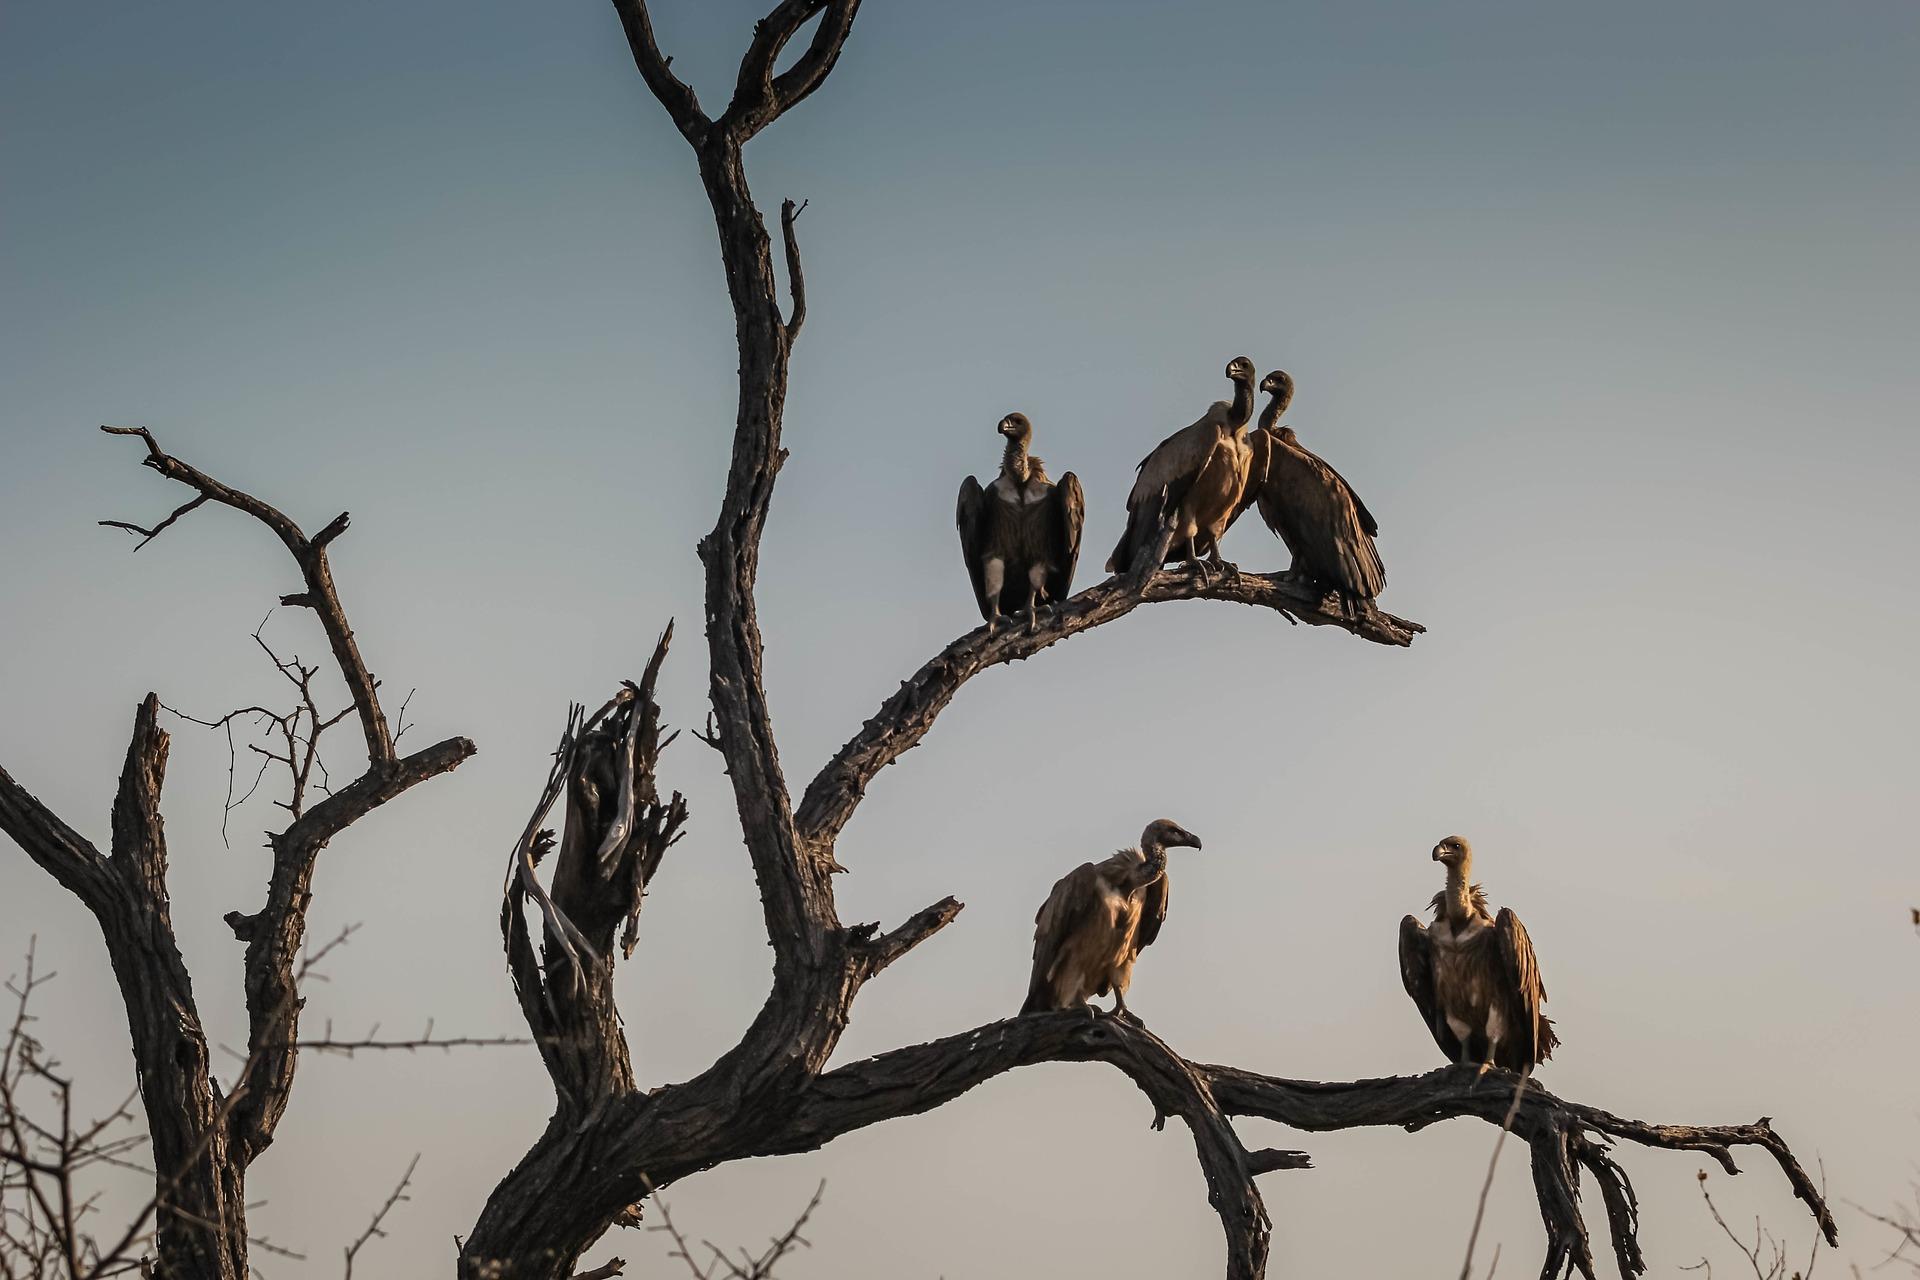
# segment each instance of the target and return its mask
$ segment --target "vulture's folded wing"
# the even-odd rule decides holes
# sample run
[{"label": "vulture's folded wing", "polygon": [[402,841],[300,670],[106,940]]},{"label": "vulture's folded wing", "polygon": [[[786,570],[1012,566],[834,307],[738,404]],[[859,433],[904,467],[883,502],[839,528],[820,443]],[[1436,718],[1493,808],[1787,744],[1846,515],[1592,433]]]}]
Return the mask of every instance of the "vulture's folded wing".
[{"label": "vulture's folded wing", "polygon": [[1247,433],[1246,440],[1252,456],[1247,482],[1241,496],[1232,514],[1231,520],[1236,521],[1246,510],[1254,505],[1266,485],[1274,442],[1273,434],[1263,427]]},{"label": "vulture's folded wing", "polygon": [[961,483],[957,502],[956,521],[966,567],[977,604],[984,618],[990,613],[985,590],[983,558],[986,554],[990,533],[989,497],[975,477],[969,475]]},{"label": "vulture's folded wing", "polygon": [[1094,863],[1084,863],[1057,882],[1035,917],[1033,961],[1029,990],[1022,1013],[1051,1009],[1051,981],[1055,966],[1068,942],[1078,930],[1094,919],[1101,902],[1099,873]]},{"label": "vulture's folded wing", "polygon": [[1384,571],[1371,535],[1348,486],[1319,458],[1299,446],[1275,439],[1271,447],[1266,483],[1261,490],[1259,503],[1263,519],[1281,537],[1295,557],[1313,576],[1361,598],[1374,599],[1384,586]]},{"label": "vulture's folded wing", "polygon": [[1130,511],[1164,490],[1168,492],[1168,505],[1175,505],[1203,466],[1223,433],[1230,407],[1225,401],[1217,401],[1200,419],[1169,436],[1153,449],[1140,465],[1136,481],[1128,501]]},{"label": "vulture's folded wing", "polygon": [[1439,1013],[1433,974],[1431,939],[1425,926],[1412,914],[1403,917],[1399,930],[1399,960],[1403,985],[1421,1013],[1423,1021],[1449,1060],[1458,1060],[1461,1046]]},{"label": "vulture's folded wing", "polygon": [[1502,908],[1492,926],[1505,979],[1506,994],[1511,1006],[1507,1018],[1509,1024],[1520,1027],[1530,1064],[1546,1060],[1558,1041],[1542,1011],[1546,993],[1531,940],[1524,926],[1511,909]]},{"label": "vulture's folded wing", "polygon": [[1167,916],[1170,893],[1170,876],[1164,872],[1158,879],[1140,891],[1142,899],[1142,914],[1135,937],[1133,949],[1136,955],[1156,940]]},{"label": "vulture's folded wing", "polygon": [[1079,552],[1084,521],[1084,493],[1076,475],[1070,471],[1063,474],[1047,498],[1049,516],[1046,590],[1050,601],[1057,604],[1070,595]]}]

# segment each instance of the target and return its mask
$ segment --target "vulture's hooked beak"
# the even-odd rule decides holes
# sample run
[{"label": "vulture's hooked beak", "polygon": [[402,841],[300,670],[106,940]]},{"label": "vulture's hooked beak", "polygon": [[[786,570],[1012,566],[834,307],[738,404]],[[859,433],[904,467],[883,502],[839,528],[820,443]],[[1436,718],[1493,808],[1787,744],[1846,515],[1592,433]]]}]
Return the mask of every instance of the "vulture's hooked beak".
[{"label": "vulture's hooked beak", "polygon": [[1178,843],[1199,851],[1202,847],[1202,842],[1198,837],[1182,829]]}]

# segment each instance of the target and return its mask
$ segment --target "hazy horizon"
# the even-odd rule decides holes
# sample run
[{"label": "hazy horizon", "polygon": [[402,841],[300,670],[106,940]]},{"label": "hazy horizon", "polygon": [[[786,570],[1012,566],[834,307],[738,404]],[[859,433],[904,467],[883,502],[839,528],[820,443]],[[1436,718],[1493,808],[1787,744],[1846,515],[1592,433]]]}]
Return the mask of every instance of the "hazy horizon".
[{"label": "hazy horizon", "polygon": [[[1915,771],[1916,326],[1920,9],[1891,6],[1280,5],[866,4],[829,84],[747,149],[761,209],[801,197],[810,317],[797,351],[759,597],[773,720],[795,789],[922,662],[976,622],[950,519],[959,478],[996,466],[1002,413],[1027,412],[1050,470],[1076,470],[1089,496],[1080,586],[1096,581],[1141,454],[1219,395],[1232,354],[1296,377],[1291,422],[1357,486],[1381,522],[1387,609],[1430,628],[1405,652],[1224,604],[1159,605],[969,684],[921,747],[882,775],[840,844],[842,918],[893,922],[951,892],[967,911],[861,995],[837,1062],[1009,1016],[1024,994],[1033,911],[1059,874],[1170,815],[1201,835],[1128,1001],[1178,1051],[1277,1075],[1335,1080],[1426,1071],[1438,1058],[1396,975],[1394,927],[1439,887],[1428,849],[1456,830],[1474,840],[1478,876],[1531,930],[1565,1044],[1539,1079],[1562,1096],[1654,1122],[1774,1123],[1830,1179],[1845,1261],[1877,1262],[1883,1237],[1854,1209],[1906,1199],[1920,1142],[1920,945],[1906,919],[1920,892],[1906,805]],[[148,691],[197,716],[280,694],[248,636],[294,578],[283,548],[233,513],[201,509],[144,550],[97,519],[156,520],[185,498],[97,424],[146,424],[170,451],[316,527],[350,510],[334,568],[369,663],[419,722],[407,743],[464,733],[480,754],[357,826],[322,857],[311,932],[363,924],[307,1007],[345,1030],[519,1033],[496,932],[500,878],[571,700],[603,699],[678,618],[661,700],[674,726],[706,715],[697,538],[712,525],[730,441],[736,351],[710,218],[688,150],[637,76],[610,5],[64,6],[29,0],[0,14],[1,562],[0,764],[84,834],[101,841],[136,702]],[[785,1225],[824,1176],[827,1196],[786,1276],[1218,1275],[1222,1243],[1188,1139],[1106,1066],[1015,1071],[939,1111],[855,1133],[816,1154],[726,1166],[670,1189],[674,1215],[695,1235],[754,1244]],[[532,1050],[303,1061],[286,1121],[249,1178],[253,1228],[309,1259],[256,1258],[270,1277],[326,1274],[417,1150],[414,1195],[358,1264],[364,1275],[444,1272],[490,1190],[547,1122],[552,1092]],[[693,819],[659,876],[619,992],[642,1085],[685,1079],[734,1042],[767,993],[766,939],[719,758],[685,736],[662,767]],[[1248,1144],[1306,1148],[1317,1169],[1264,1176],[1277,1276],[1456,1271],[1494,1131],[1478,1122],[1309,1136],[1243,1121]],[[221,824],[225,739],[176,721],[166,794],[174,918],[212,1037],[244,1042],[239,947],[219,917],[262,899],[264,795]],[[117,994],[91,917],[9,843],[0,852],[0,971],[13,972],[30,934],[58,976],[38,1028],[96,1104],[117,1103],[133,1082]],[[1624,1147],[1653,1275],[1731,1254],[1698,1199],[1695,1155]],[[713,108],[766,0],[655,0],[660,41]],[[1505,1153],[1480,1248],[1525,1273],[1543,1245],[1523,1151]],[[1803,1250],[1812,1225],[1764,1156],[1740,1153],[1746,1177],[1709,1184],[1736,1228],[1758,1216]],[[614,1231],[585,1256],[669,1274],[660,1236]],[[1281,568],[1285,551],[1250,520],[1225,549],[1247,569]],[[267,634],[310,657],[323,651],[310,616],[280,609]]]}]

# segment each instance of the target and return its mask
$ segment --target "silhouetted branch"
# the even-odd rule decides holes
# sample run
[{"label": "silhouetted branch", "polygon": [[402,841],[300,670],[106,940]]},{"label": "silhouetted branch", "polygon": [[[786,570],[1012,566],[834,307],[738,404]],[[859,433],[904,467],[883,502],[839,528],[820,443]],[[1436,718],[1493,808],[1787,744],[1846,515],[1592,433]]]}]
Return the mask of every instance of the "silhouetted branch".
[{"label": "silhouetted branch", "polygon": [[[283,512],[246,492],[232,488],[165,452],[148,429],[104,427],[108,434],[138,437],[146,446],[145,465],[198,495],[151,528],[120,521],[102,522],[142,534],[144,544],[207,503],[234,508],[269,529],[292,554],[304,588],[282,600],[315,611],[351,702],[345,710],[322,712],[313,685],[319,668],[281,658],[257,631],[254,639],[296,691],[291,713],[252,706],[205,723],[230,731],[236,720],[252,715],[278,736],[278,748],[251,745],[267,768],[277,763],[289,770],[288,828],[270,837],[271,867],[264,906],[250,913],[228,912],[224,918],[246,946],[244,974],[250,1042],[241,1077],[223,1093],[211,1074],[208,1043],[191,980],[174,933],[167,875],[169,856],[160,804],[170,739],[158,725],[159,698],[151,693],[140,703],[114,802],[110,853],[104,856],[0,769],[0,827],[88,908],[99,924],[125,1008],[155,1167],[154,1242],[160,1273],[175,1277],[244,1275],[249,1245],[272,1249],[246,1232],[244,1186],[246,1167],[269,1143],[289,1097],[297,1058],[300,964],[317,857],[334,836],[388,801],[472,755],[473,743],[455,737],[406,756],[398,756],[378,692],[338,596],[326,550],[349,526],[344,512],[310,538]],[[334,789],[317,747],[320,734],[350,714],[357,716],[367,751],[367,767],[357,779]],[[227,812],[233,808],[238,756],[230,755]]]},{"label": "silhouetted branch", "polygon": [[411,1198],[406,1193],[421,1157],[416,1153],[411,1159],[399,1182],[373,1216],[366,1229],[344,1249],[343,1280],[351,1280],[356,1259],[361,1250],[373,1239],[387,1237],[382,1224],[397,1205]]},{"label": "silhouetted branch", "polygon": [[661,1222],[648,1230],[667,1234],[673,1244],[668,1257],[682,1259],[694,1280],[772,1280],[781,1261],[799,1248],[811,1246],[801,1233],[821,1203],[826,1184],[823,1179],[789,1228],[779,1236],[770,1238],[768,1247],[757,1255],[742,1247],[738,1248],[739,1257],[737,1261],[711,1242],[703,1240],[701,1246],[707,1258],[704,1263],[697,1258],[693,1247],[672,1218],[669,1205],[663,1199],[654,1201]]},{"label": "silhouetted branch", "polygon": [[1336,600],[1283,574],[1203,578],[1198,571],[1184,567],[1156,572],[1138,587],[1126,577],[1112,577],[1075,595],[1042,616],[1035,632],[1011,625],[990,632],[983,624],[954,641],[902,684],[811,781],[795,814],[804,841],[816,846],[832,844],[851,817],[875,774],[921,742],[937,717],[967,681],[993,667],[1027,659],[1060,642],[1126,616],[1142,604],[1180,600],[1213,600],[1240,603],[1282,612],[1309,624],[1336,626],[1375,643],[1404,646],[1425,628],[1376,609],[1351,617]]},{"label": "silhouetted branch", "polygon": [[806,317],[806,298],[805,285],[795,226],[799,214],[804,211],[807,202],[803,200],[797,205],[790,198],[782,202],[781,222],[788,273],[791,303],[789,315],[785,325],[786,338],[789,349],[797,338]]}]

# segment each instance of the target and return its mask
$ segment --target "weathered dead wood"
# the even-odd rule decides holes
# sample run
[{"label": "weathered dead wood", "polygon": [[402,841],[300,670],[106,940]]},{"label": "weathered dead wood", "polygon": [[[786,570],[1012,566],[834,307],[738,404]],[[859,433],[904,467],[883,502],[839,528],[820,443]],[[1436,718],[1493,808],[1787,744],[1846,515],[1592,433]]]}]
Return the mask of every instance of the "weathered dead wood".
[{"label": "weathered dead wood", "polygon": [[[719,516],[702,543],[711,710],[702,740],[723,754],[774,957],[772,991],[739,1043],[691,1081],[640,1091],[612,999],[611,898],[582,853],[608,837],[573,806],[550,900],[533,870],[553,842],[538,831],[586,734],[577,711],[546,793],[518,848],[502,917],[510,972],[560,1098],[551,1124],[490,1197],[459,1259],[467,1280],[570,1280],[582,1251],[612,1225],[637,1222],[640,1202],[674,1181],[735,1159],[815,1149],[845,1132],[942,1105],[996,1074],[1037,1061],[1106,1061],[1128,1074],[1154,1104],[1157,1122],[1176,1114],[1187,1124],[1227,1243],[1227,1275],[1252,1280],[1264,1274],[1270,1230],[1254,1176],[1310,1164],[1302,1152],[1245,1149],[1229,1118],[1257,1114],[1310,1129],[1398,1123],[1412,1128],[1456,1115],[1500,1121],[1514,1098],[1508,1084],[1451,1071],[1405,1080],[1315,1085],[1189,1062],[1136,1023],[1070,1012],[1006,1021],[825,1071],[863,983],[956,917],[961,904],[945,898],[890,932],[840,923],[833,894],[834,845],[878,771],[918,743],[967,679],[1156,602],[1209,598],[1270,609],[1295,622],[1336,626],[1379,645],[1407,646],[1422,627],[1371,607],[1355,612],[1293,576],[1160,571],[1171,528],[1126,571],[1065,601],[1031,632],[967,633],[923,666],[828,763],[793,807],[772,728],[754,596],[760,543],[782,461],[781,427],[792,342],[807,313],[791,200],[781,207],[793,310],[782,320],[769,235],[746,182],[741,146],[820,85],[838,57],[858,7],[854,0],[782,0],[756,28],[726,110],[710,119],[657,44],[645,0],[614,0],[640,74],[691,147],[713,212],[735,323],[740,368],[732,454]],[[1638,1266],[1631,1184],[1605,1151],[1608,1137],[1721,1152],[1736,1144],[1767,1146],[1800,1192],[1811,1186],[1767,1126],[1659,1130],[1554,1099],[1533,1088],[1514,1113],[1514,1129],[1533,1149],[1552,1270],[1567,1262],[1593,1274],[1576,1200],[1580,1168],[1600,1183],[1621,1264]],[[651,774],[658,753],[646,753],[626,786],[634,805],[657,793]],[[816,17],[810,46],[786,73],[772,73],[782,49]],[[541,905],[545,936],[537,953],[527,927],[526,902]],[[649,676],[630,711],[657,723]],[[623,740],[611,724],[593,751],[609,758]],[[582,902],[563,901],[562,883],[598,885]],[[1831,1227],[1817,1194],[1807,1203]]]},{"label": "weathered dead wood", "polygon": [[289,827],[267,839],[272,856],[265,905],[251,914],[229,913],[227,921],[246,946],[245,973],[249,1027],[247,1068],[230,1093],[223,1093],[210,1070],[207,1037],[172,927],[167,882],[168,851],[159,807],[169,736],[158,726],[159,699],[151,693],[139,707],[113,810],[110,855],[104,856],[0,769],[0,827],[95,915],[111,960],[127,1015],[155,1168],[171,1171],[156,1201],[156,1276],[239,1280],[249,1272],[243,1189],[246,1167],[269,1143],[289,1100],[298,1056],[298,969],[315,865],[329,841],[355,822],[422,781],[452,769],[473,752],[473,743],[457,737],[399,757],[377,691],[338,596],[325,548],[348,527],[344,513],[311,538],[278,509],[169,455],[146,428],[106,428],[110,434],[139,436],[148,448],[144,465],[195,490],[198,496],[149,529],[118,520],[102,522],[143,534],[142,547],[185,515],[210,501],[247,514],[276,534],[296,561],[305,589],[282,600],[315,610],[364,734],[368,763],[362,775],[308,808],[297,798],[286,806],[297,811]]},{"label": "weathered dead wood", "polygon": [[[1581,1169],[1600,1187],[1617,1264],[1627,1277],[1647,1270],[1637,1242],[1637,1203],[1627,1174],[1610,1154],[1611,1139],[1711,1155],[1728,1173],[1739,1173],[1731,1152],[1738,1146],[1758,1147],[1773,1159],[1832,1245],[1838,1232],[1823,1195],[1766,1118],[1741,1126],[1655,1125],[1558,1098],[1532,1081],[1515,1097],[1523,1078],[1503,1071],[1478,1080],[1472,1068],[1448,1067],[1420,1076],[1327,1083],[1276,1078],[1232,1067],[1186,1062],[1144,1028],[1126,1019],[1072,1012],[1008,1019],[940,1040],[892,1051],[824,1073],[798,1099],[782,1132],[754,1155],[814,1150],[837,1137],[883,1120],[929,1111],[1016,1067],[1055,1061],[1106,1061],[1140,1083],[1163,1115],[1209,1105],[1222,1115],[1260,1117],[1311,1133],[1393,1125],[1412,1132],[1446,1119],[1475,1117],[1499,1129],[1511,1117],[1511,1130],[1531,1147],[1539,1204],[1549,1241],[1544,1277],[1570,1266],[1592,1280],[1596,1271],[1578,1202]],[[1251,1238],[1228,1225],[1228,1276],[1260,1275],[1233,1257]],[[1253,1158],[1241,1150],[1240,1163],[1251,1173],[1277,1167],[1305,1167],[1300,1153],[1281,1153],[1300,1164]],[[1143,1066],[1165,1062],[1157,1078],[1142,1079]],[[1192,1082],[1185,1091],[1165,1085],[1183,1074]],[[1215,1171],[1208,1170],[1209,1187],[1221,1209]]]}]

